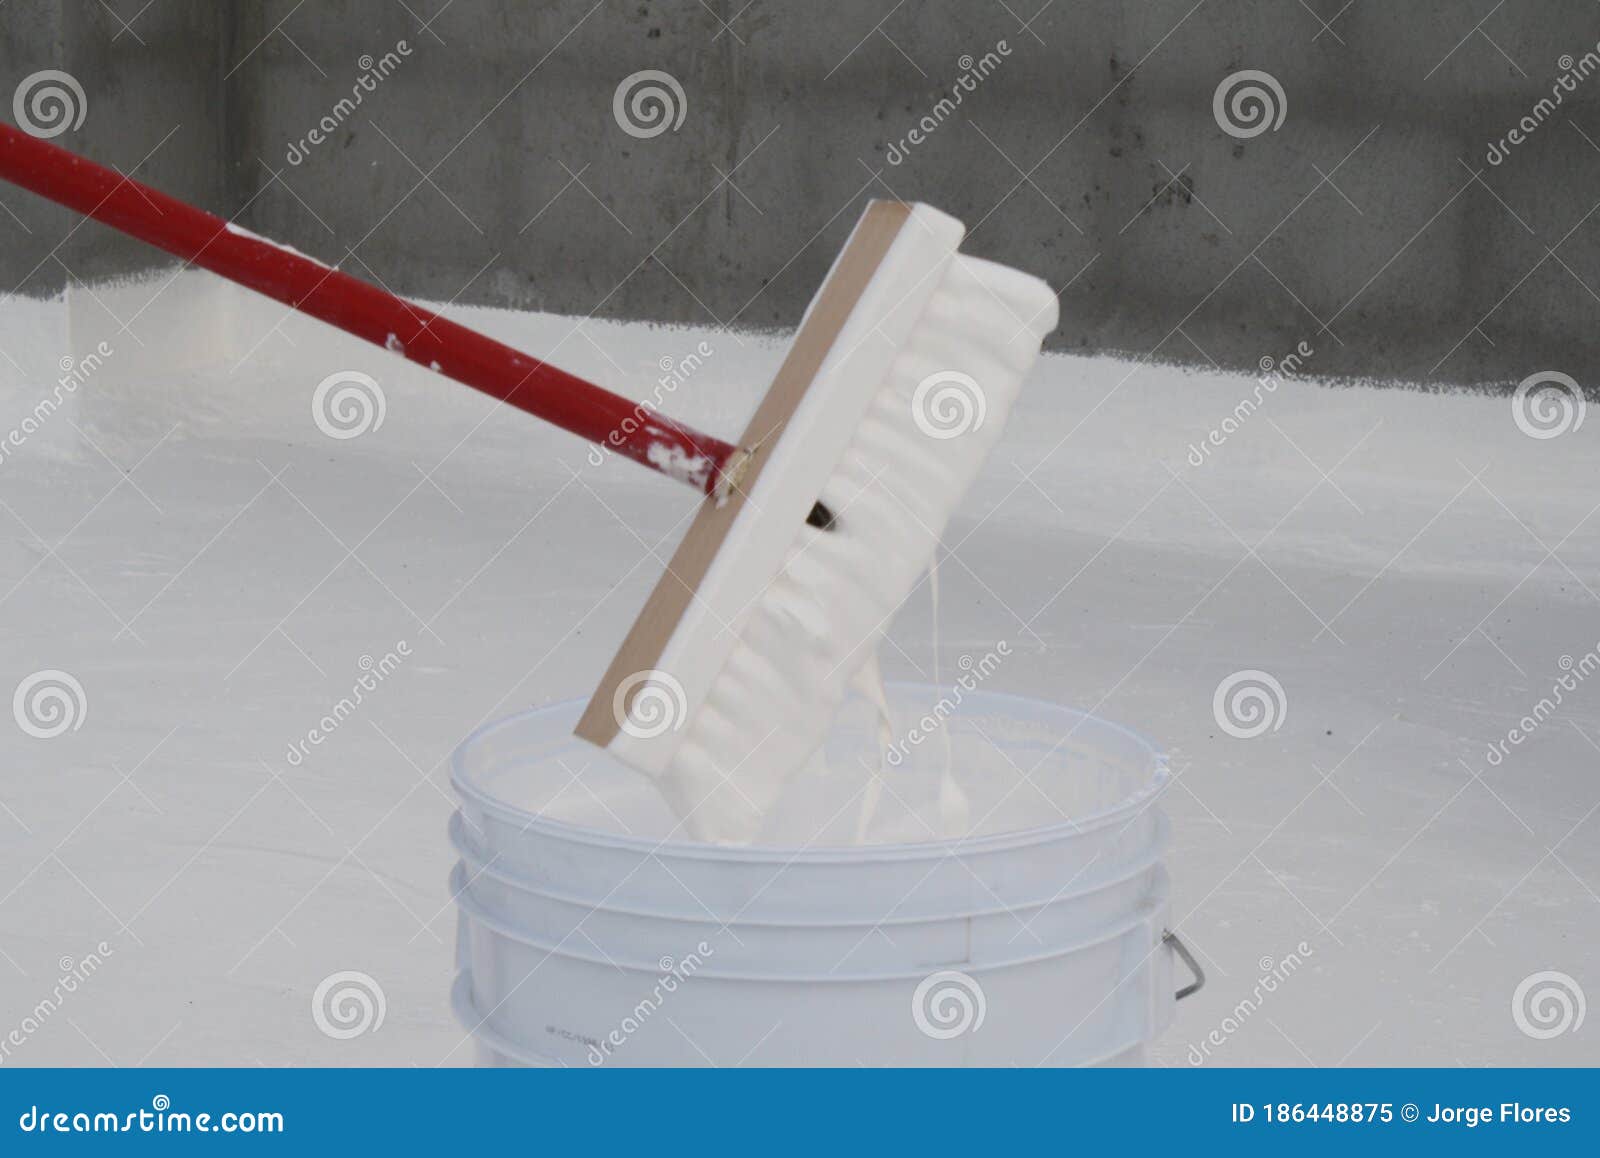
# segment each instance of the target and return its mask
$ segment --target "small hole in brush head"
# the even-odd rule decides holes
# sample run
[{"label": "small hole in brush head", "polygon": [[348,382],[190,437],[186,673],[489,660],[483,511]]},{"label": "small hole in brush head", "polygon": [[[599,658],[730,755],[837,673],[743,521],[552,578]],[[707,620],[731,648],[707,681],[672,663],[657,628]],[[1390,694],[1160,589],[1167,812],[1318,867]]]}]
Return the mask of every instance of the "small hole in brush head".
[{"label": "small hole in brush head", "polygon": [[832,511],[822,502],[818,501],[813,506],[806,520],[808,525],[823,530],[832,530],[835,525],[835,517]]}]

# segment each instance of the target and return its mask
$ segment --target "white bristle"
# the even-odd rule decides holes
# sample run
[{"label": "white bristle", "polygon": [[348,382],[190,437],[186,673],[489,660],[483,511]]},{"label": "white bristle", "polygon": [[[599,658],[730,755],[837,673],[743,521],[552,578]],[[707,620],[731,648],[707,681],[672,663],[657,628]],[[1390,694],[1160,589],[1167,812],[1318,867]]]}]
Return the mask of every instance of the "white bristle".
[{"label": "white bristle", "polygon": [[[957,255],[947,261],[930,297],[895,354],[819,496],[836,516],[832,531],[799,526],[779,571],[741,614],[736,641],[680,733],[681,740],[661,771],[663,785],[696,839],[739,842],[754,838],[788,774],[800,768],[822,740],[855,674],[875,651],[896,610],[926,571],[947,521],[998,437],[1044,336],[1057,325],[1056,299],[1044,283],[998,265]],[[974,423],[981,407],[982,424],[942,437],[969,414]],[[942,405],[935,396],[941,380],[955,392]],[[960,405],[965,379],[970,377],[978,392]]]},{"label": "white bristle", "polygon": [[[927,207],[880,204],[868,210],[808,313],[778,382],[785,417],[773,428],[752,427],[745,439],[761,456],[726,516],[706,515],[708,539],[691,532],[679,550],[699,578],[687,603],[676,597],[684,587],[663,580],[608,675],[578,731],[658,782],[692,838],[729,843],[756,839],[787,778],[802,769],[822,742],[850,685],[875,656],[885,630],[932,560],[945,525],[998,437],[1044,336],[1056,325],[1056,299],[1042,282],[998,265],[958,255],[961,223]],[[650,720],[623,719],[622,698],[643,679],[656,688],[650,704],[671,709]],[[835,516],[831,530],[807,526],[805,518],[819,499]]]}]

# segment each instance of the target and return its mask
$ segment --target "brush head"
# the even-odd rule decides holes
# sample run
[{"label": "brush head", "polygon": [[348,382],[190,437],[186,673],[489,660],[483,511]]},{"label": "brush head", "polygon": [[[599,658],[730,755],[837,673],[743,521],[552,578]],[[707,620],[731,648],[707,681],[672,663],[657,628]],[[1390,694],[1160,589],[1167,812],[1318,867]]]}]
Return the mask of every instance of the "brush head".
[{"label": "brush head", "polygon": [[575,732],[642,772],[655,775],[694,839],[737,842],[756,839],[784,782],[818,749],[852,679],[875,652],[884,630],[934,556],[940,533],[998,435],[1020,384],[1057,319],[1056,297],[1037,279],[956,253],[964,231],[959,222],[924,205],[872,201],[811,304],[781,368],[739,445],[748,453],[737,488],[701,509],[591,700]]}]

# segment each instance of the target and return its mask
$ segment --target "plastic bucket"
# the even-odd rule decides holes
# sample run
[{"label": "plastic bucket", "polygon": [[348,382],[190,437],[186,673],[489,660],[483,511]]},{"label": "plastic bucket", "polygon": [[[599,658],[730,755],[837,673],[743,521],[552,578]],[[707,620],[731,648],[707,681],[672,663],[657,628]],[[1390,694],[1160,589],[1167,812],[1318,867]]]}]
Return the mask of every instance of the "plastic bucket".
[{"label": "plastic bucket", "polygon": [[[955,778],[983,823],[964,838],[840,846],[837,825],[800,848],[715,846],[674,839],[674,821],[650,783],[570,735],[583,704],[576,701],[512,717],[476,732],[454,754],[451,779],[462,801],[449,835],[461,858],[451,881],[459,916],[456,1010],[490,1064],[1139,1064],[1145,1044],[1171,1021],[1174,993],[1167,882],[1160,860],[1168,829],[1156,801],[1167,775],[1163,753],[1135,733],[1082,713],[1016,697],[967,692],[940,726]],[[856,752],[873,732],[874,716],[846,712],[829,747]],[[898,713],[940,700],[939,689],[897,684],[890,695]],[[836,786],[807,781],[808,796],[854,799],[861,786],[845,775]],[[913,766],[900,781],[896,801],[936,782]],[[835,801],[806,799],[794,805],[828,817]]]}]

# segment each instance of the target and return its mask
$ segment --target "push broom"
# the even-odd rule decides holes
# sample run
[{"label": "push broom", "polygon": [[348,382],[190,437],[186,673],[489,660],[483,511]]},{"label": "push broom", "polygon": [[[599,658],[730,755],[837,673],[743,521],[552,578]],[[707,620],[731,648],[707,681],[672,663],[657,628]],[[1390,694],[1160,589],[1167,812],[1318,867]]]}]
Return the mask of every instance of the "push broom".
[{"label": "push broom", "polygon": [[932,559],[945,524],[997,437],[1017,391],[1057,319],[1056,299],[1044,282],[956,251],[965,230],[958,221],[924,205],[871,201],[810,305],[772,385],[737,445],[706,435],[399,297],[7,125],[0,125],[0,177],[671,476],[709,495],[604,676],[575,732],[658,781],[691,835],[703,840],[753,840],[786,779],[818,748],[851,683],[872,659],[889,621]]}]

